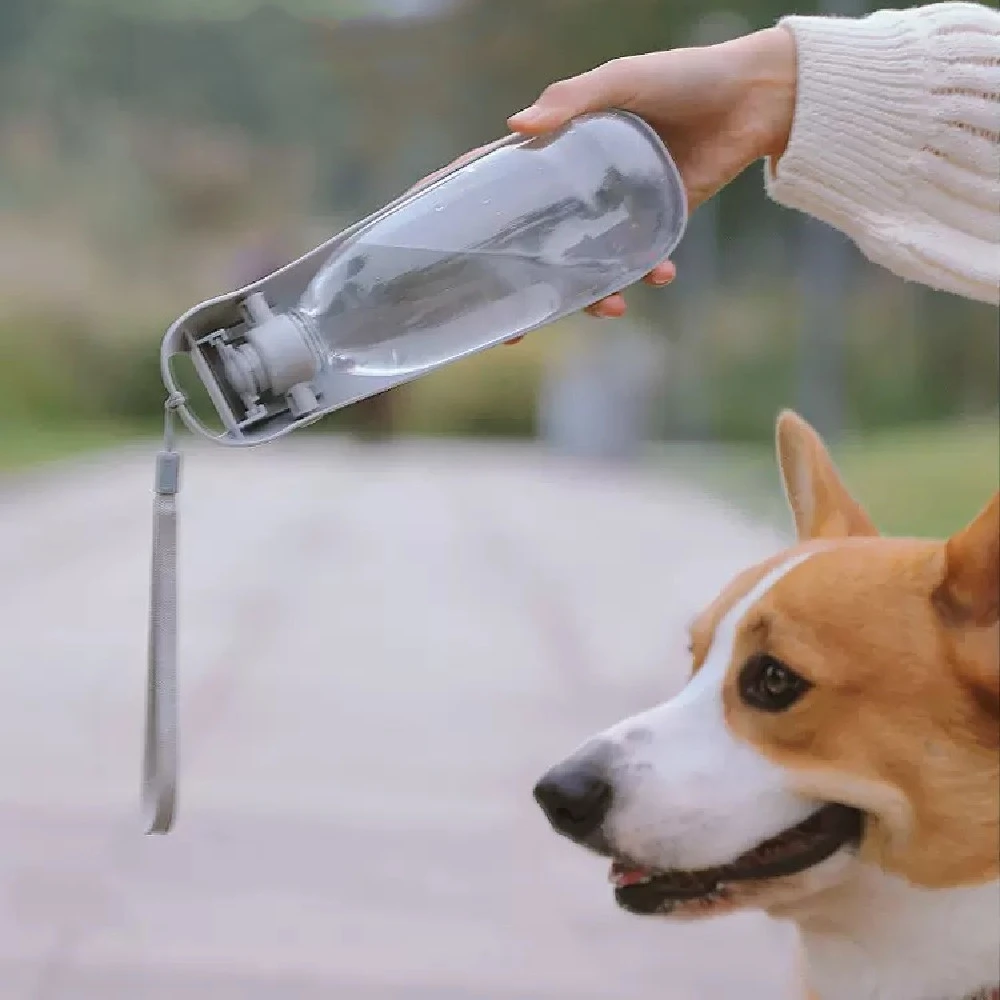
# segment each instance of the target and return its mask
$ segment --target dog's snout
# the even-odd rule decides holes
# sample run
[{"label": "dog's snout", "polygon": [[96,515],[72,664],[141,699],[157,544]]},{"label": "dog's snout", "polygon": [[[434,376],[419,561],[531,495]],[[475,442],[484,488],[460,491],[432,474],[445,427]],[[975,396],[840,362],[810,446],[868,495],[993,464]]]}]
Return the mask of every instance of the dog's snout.
[{"label": "dog's snout", "polygon": [[599,745],[587,748],[548,771],[534,788],[534,797],[556,831],[578,842],[583,841],[598,830],[610,810],[613,799],[613,788],[609,773],[610,755],[607,747]]}]

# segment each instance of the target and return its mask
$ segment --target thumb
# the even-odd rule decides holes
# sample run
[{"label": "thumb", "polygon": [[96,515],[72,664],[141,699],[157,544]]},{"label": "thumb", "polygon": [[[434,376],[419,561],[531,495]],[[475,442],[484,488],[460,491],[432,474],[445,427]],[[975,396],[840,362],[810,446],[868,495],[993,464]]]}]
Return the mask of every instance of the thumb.
[{"label": "thumb", "polygon": [[624,107],[632,100],[634,88],[629,85],[628,59],[612,61],[580,75],[557,82],[547,87],[532,105],[508,119],[508,125],[516,132],[527,134],[539,134],[558,128],[579,115]]}]

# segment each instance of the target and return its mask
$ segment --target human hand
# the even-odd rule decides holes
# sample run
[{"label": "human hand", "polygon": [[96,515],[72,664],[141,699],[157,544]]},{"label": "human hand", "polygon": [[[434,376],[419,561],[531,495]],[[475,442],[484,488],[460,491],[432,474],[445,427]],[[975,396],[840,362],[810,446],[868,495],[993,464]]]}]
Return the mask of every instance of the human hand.
[{"label": "human hand", "polygon": [[[579,76],[553,83],[531,106],[508,120],[513,131],[530,136],[545,134],[582,114],[617,108],[633,112],[648,121],[666,143],[683,179],[691,211],[716,193],[752,163],[766,156],[780,157],[787,144],[794,111],[796,84],[796,55],[793,35],[780,26],[715,45],[666,51],[616,59]],[[626,312],[625,298],[619,293],[604,299],[587,309],[592,315],[618,318]],[[669,260],[655,268],[644,280],[655,285],[667,284],[676,274]]]}]

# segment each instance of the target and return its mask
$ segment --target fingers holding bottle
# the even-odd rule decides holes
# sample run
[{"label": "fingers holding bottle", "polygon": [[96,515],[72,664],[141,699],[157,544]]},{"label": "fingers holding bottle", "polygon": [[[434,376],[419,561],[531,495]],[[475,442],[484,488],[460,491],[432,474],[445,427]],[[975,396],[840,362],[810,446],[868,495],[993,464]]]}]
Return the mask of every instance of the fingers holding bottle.
[{"label": "fingers holding bottle", "polygon": [[[623,292],[618,292],[599,301],[585,310],[588,314],[597,318],[612,319],[623,317],[627,310],[627,304]],[[672,282],[676,276],[676,268],[671,261],[664,261],[655,268],[644,278],[644,282],[655,287],[663,287]]]}]

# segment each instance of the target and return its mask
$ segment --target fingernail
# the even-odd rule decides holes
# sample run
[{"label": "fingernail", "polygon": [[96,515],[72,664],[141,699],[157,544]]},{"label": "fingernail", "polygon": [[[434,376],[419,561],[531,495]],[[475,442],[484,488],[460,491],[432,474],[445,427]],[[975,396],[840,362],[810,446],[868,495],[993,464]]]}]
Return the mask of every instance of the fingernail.
[{"label": "fingernail", "polygon": [[536,106],[532,105],[511,116],[508,120],[508,124],[530,124],[539,118],[540,114],[539,110]]}]

